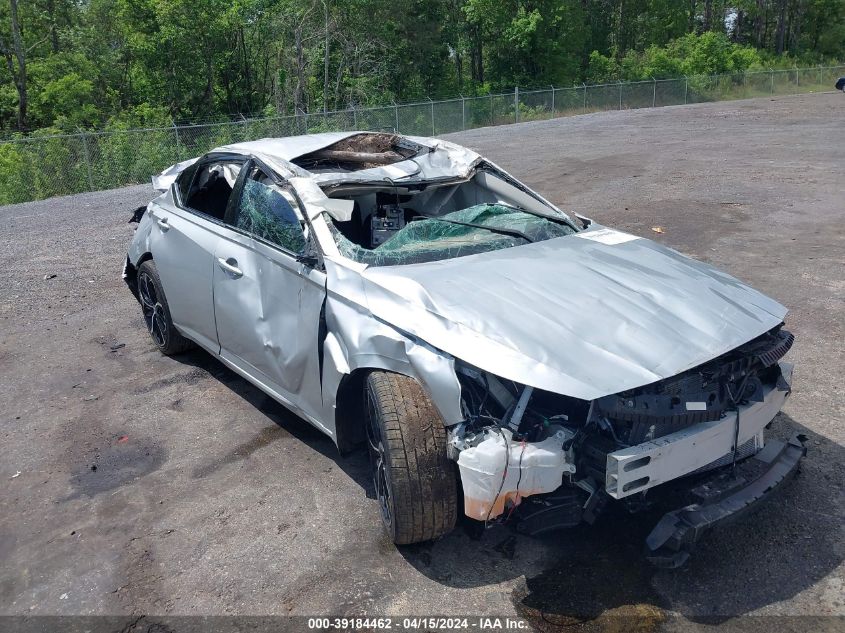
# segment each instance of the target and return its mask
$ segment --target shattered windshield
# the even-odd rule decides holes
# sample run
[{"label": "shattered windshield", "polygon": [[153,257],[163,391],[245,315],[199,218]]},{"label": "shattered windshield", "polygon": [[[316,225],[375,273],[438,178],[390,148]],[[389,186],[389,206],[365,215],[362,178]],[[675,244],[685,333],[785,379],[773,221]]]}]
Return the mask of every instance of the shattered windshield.
[{"label": "shattered windshield", "polygon": [[[571,234],[576,231],[568,225],[511,207],[499,204],[485,203],[444,214],[438,218],[423,217],[415,219],[407,224],[386,241],[373,248],[366,248],[350,240],[334,226],[330,225],[336,243],[341,254],[359,263],[377,266],[397,265],[435,261],[507,248],[531,242],[542,241]],[[497,229],[513,233],[507,235]]]}]

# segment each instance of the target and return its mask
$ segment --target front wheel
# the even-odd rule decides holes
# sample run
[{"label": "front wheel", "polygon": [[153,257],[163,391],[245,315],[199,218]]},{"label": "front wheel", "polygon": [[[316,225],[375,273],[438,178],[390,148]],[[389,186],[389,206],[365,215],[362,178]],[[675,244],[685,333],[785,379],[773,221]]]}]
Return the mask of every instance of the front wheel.
[{"label": "front wheel", "polygon": [[180,334],[173,325],[168,305],[156,267],[153,260],[146,260],[138,267],[137,280],[138,298],[141,305],[144,320],[153,342],[161,352],[167,355],[171,355],[186,351],[194,347],[194,343]]},{"label": "front wheel", "polygon": [[457,479],[455,465],[447,456],[446,431],[442,420],[433,404],[418,382],[406,376],[375,370],[367,378],[365,385],[367,435],[374,484],[383,522],[394,543],[407,544],[430,540],[449,532],[454,528],[457,517]]}]

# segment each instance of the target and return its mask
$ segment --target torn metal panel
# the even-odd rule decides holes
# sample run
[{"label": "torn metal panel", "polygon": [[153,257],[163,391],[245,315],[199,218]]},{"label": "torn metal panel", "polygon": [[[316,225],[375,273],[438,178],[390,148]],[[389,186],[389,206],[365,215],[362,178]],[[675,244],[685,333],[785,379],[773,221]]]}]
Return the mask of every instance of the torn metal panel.
[{"label": "torn metal panel", "polygon": [[303,177],[290,178],[290,183],[296,190],[306,207],[309,218],[314,219],[324,212],[328,213],[334,219],[342,222],[349,221],[354,207],[354,202],[345,199],[331,198],[327,197],[323,191],[311,178]]},{"label": "torn metal panel", "polygon": [[406,346],[406,355],[415,375],[424,386],[441,416],[445,425],[449,426],[464,421],[461,405],[461,388],[455,370],[455,362],[452,357],[437,350],[422,341],[411,341],[410,345]]},{"label": "torn metal panel", "polygon": [[295,158],[292,162],[309,171],[324,171],[329,170],[339,172],[354,171],[393,164],[417,156],[430,150],[395,133],[381,132],[353,134],[328,146]]},{"label": "torn metal panel", "polygon": [[321,187],[353,182],[398,181],[402,183],[427,180],[450,179],[468,177],[476,165],[481,161],[481,157],[471,150],[443,140],[408,136],[404,138],[430,149],[427,153],[393,164],[350,172],[326,172],[313,174],[314,179]]},{"label": "torn metal panel", "polygon": [[[559,208],[536,191],[530,190],[530,194],[528,194],[528,188],[523,185],[511,174],[495,163],[485,159],[485,163],[493,169],[509,179],[514,185],[523,189],[526,197],[522,197],[522,201],[527,202],[533,197],[539,200],[559,215],[566,217],[577,217],[582,220],[586,220],[586,218],[565,212]],[[501,185],[494,183],[492,178],[490,178],[485,174],[480,174],[484,179],[487,186],[502,193]],[[591,221],[587,221],[585,225],[589,225]]]},{"label": "torn metal panel", "polygon": [[329,332],[324,345],[323,391],[325,403],[333,412],[334,399],[343,375],[362,368],[383,369],[414,377],[422,384],[446,424],[453,425],[463,420],[461,408],[461,389],[456,375],[454,359],[422,341],[409,336],[399,328],[375,317],[368,308],[359,271],[342,267],[327,259],[328,290],[326,304],[326,321]]}]

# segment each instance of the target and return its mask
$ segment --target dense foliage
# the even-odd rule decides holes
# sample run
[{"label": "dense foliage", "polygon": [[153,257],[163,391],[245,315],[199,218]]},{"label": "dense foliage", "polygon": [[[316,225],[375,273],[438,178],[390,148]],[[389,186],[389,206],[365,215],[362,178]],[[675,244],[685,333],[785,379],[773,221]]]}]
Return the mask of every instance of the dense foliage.
[{"label": "dense foliage", "polygon": [[655,78],[816,63],[845,56],[845,0],[0,0],[0,48],[5,62],[0,71],[0,130],[125,128],[268,113],[311,112],[457,95],[476,95],[506,89],[624,79]]}]

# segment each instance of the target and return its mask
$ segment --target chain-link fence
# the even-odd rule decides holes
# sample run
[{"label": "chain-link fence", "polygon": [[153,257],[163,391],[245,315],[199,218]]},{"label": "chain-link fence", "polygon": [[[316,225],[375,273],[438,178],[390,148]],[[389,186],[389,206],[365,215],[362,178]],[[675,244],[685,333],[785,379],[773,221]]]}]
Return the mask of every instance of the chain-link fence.
[{"label": "chain-link fence", "polygon": [[510,93],[322,113],[298,113],[292,116],[252,119],[232,122],[46,136],[37,135],[0,142],[0,205],[146,182],[167,166],[204,153],[217,146],[268,137],[279,137],[330,131],[365,130],[393,130],[409,135],[434,136],[473,128],[602,111],[653,107],[764,96],[829,91],[845,70],[845,66],[835,66],[680,78],[532,90],[516,89]]}]

